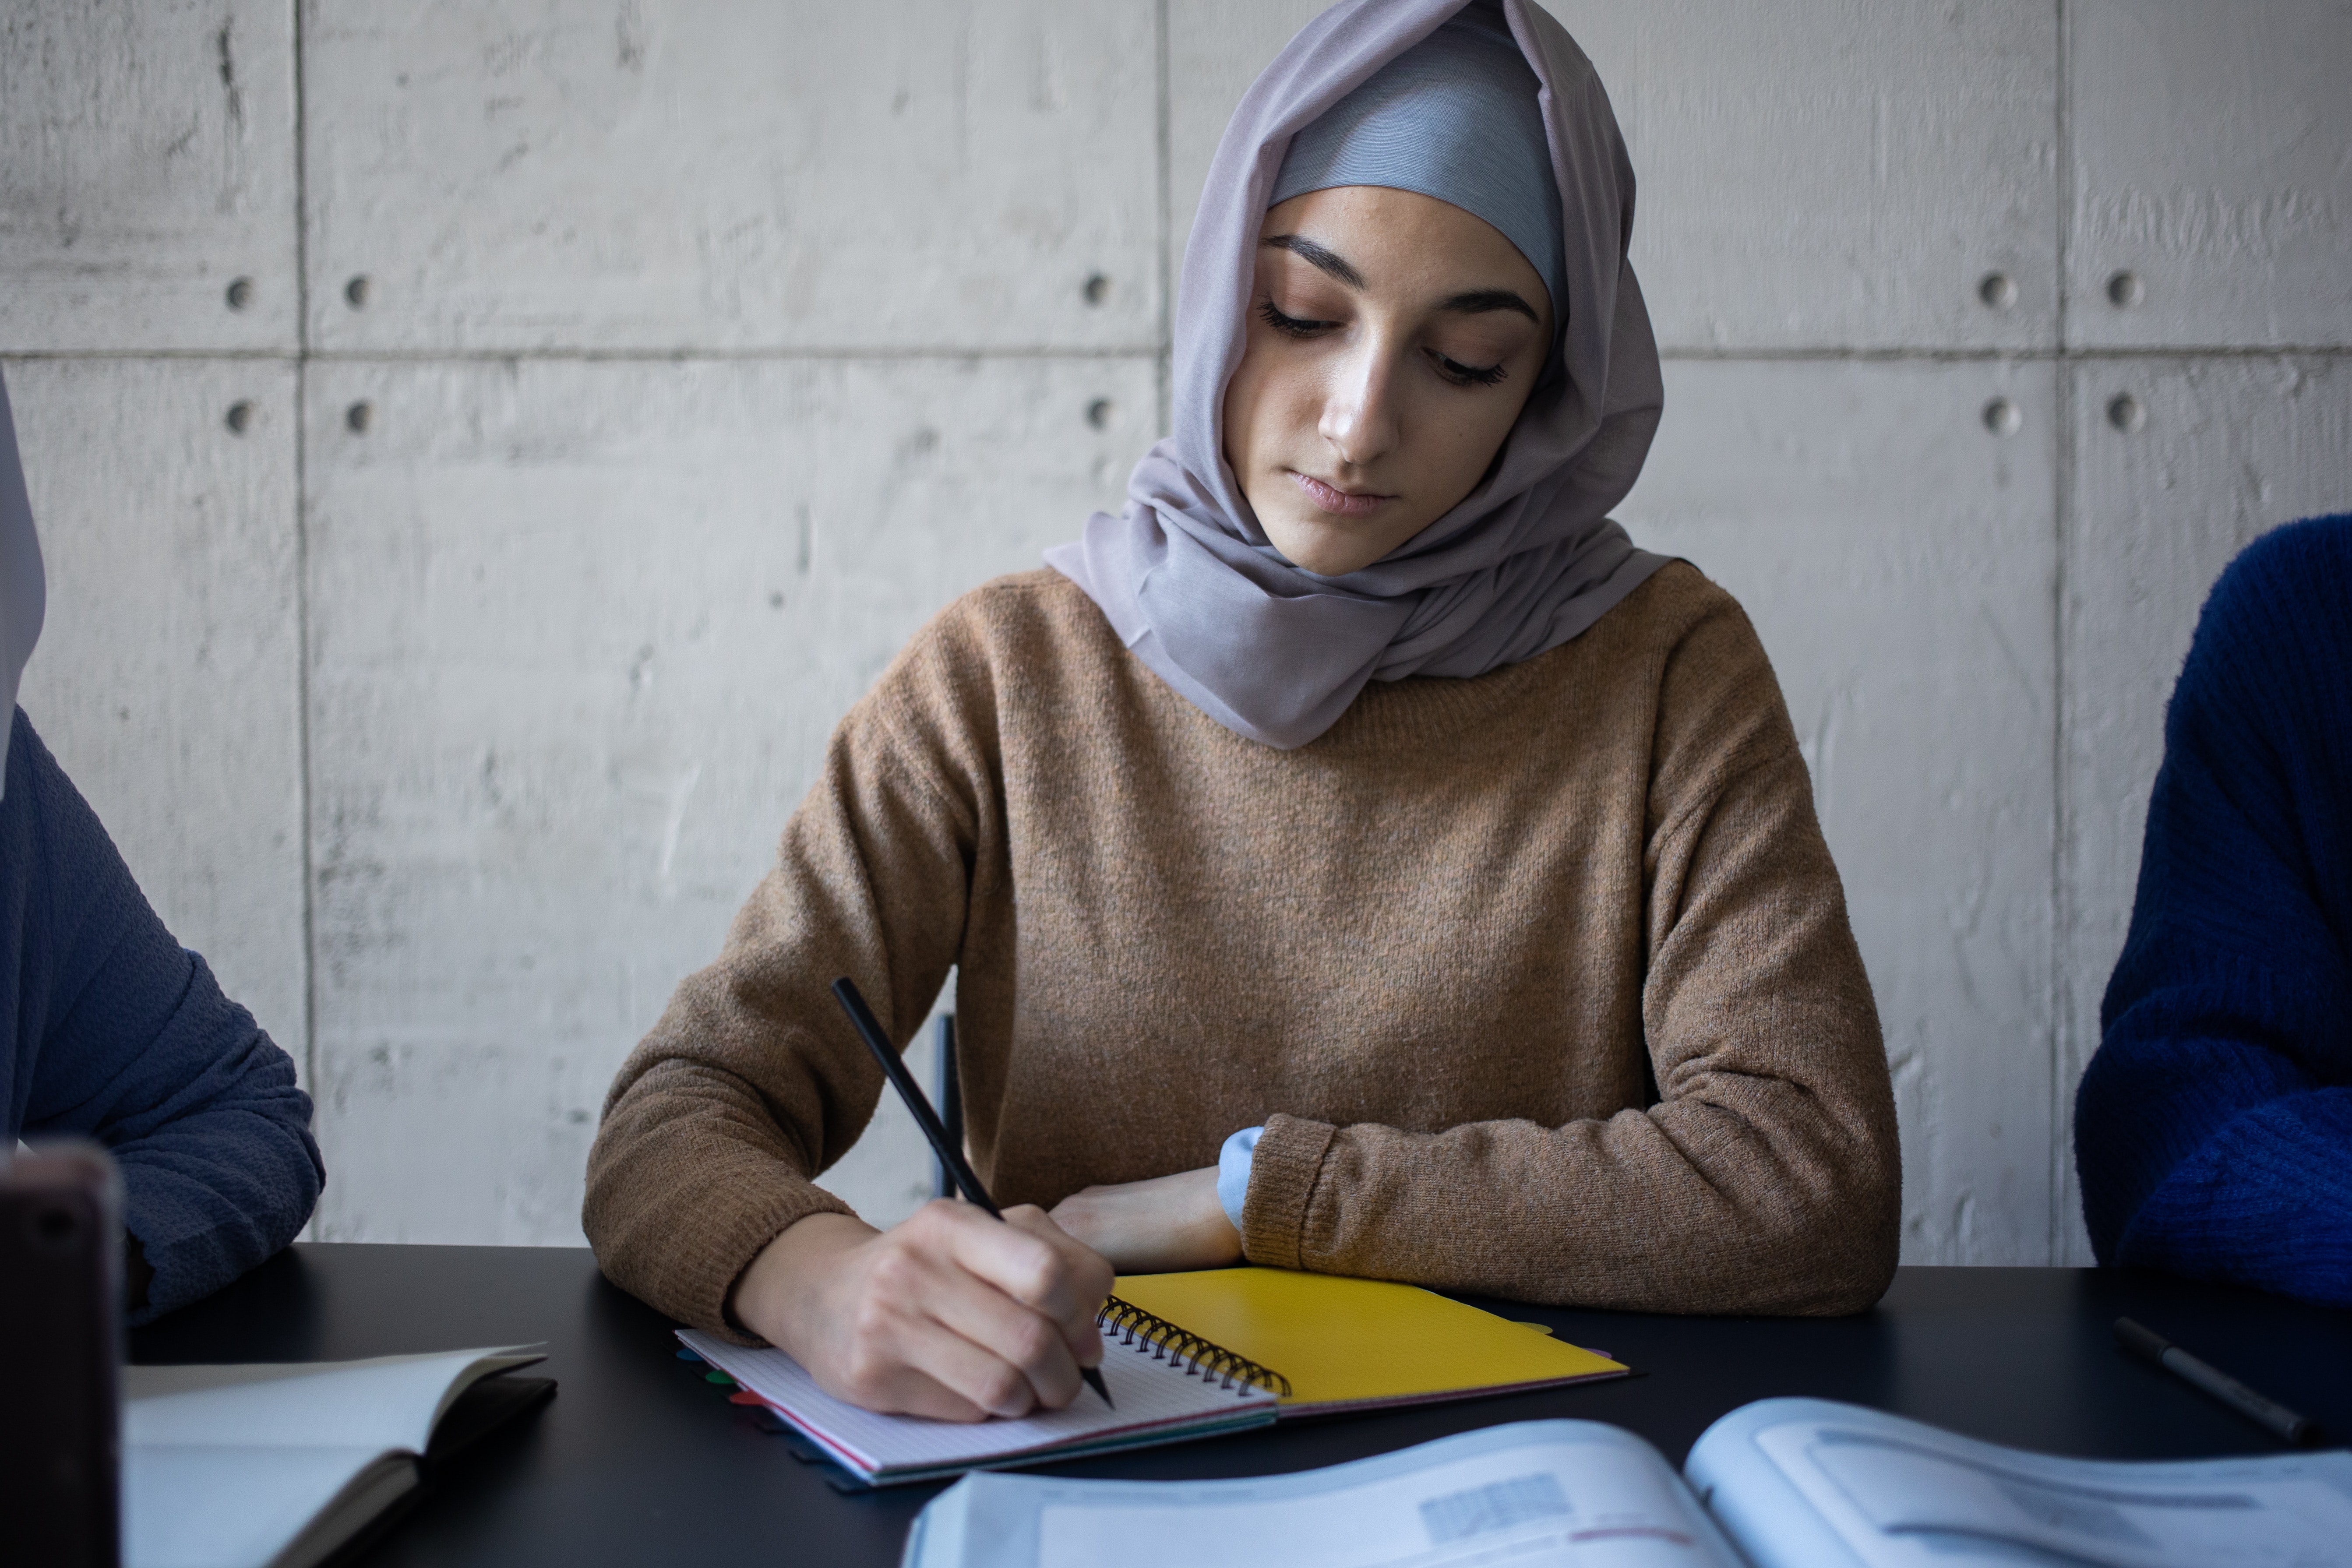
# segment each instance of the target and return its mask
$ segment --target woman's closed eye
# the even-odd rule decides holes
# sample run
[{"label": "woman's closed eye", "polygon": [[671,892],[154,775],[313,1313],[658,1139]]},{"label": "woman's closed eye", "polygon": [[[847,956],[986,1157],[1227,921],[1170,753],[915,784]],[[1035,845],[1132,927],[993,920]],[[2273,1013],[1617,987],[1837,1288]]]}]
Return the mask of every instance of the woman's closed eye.
[{"label": "woman's closed eye", "polygon": [[[1442,378],[1453,384],[1463,386],[1492,386],[1507,379],[1507,368],[1500,363],[1485,365],[1467,364],[1433,348],[1425,353]],[[1258,304],[1257,314],[1273,329],[1293,338],[1307,339],[1320,337],[1339,328],[1339,322],[1289,314],[1266,297]]]},{"label": "woman's closed eye", "polygon": [[1292,316],[1284,311],[1268,298],[1260,304],[1259,315],[1270,327],[1289,336],[1306,338],[1318,336],[1334,329],[1338,322]]},{"label": "woman's closed eye", "polygon": [[1491,386],[1506,379],[1507,373],[1506,365],[1499,363],[1485,366],[1465,365],[1435,350],[1429,350],[1429,354],[1443,378],[1457,385],[1471,386]]}]

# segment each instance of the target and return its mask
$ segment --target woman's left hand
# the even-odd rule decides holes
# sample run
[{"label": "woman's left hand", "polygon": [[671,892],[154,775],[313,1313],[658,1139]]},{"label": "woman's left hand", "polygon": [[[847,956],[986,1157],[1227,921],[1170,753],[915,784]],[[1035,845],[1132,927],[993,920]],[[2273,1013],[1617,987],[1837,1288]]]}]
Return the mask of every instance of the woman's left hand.
[{"label": "woman's left hand", "polygon": [[1241,1260],[1242,1242],[1217,1197],[1217,1169],[1212,1166],[1159,1178],[1120,1184],[1090,1186],[1061,1201],[1050,1216],[1063,1230],[1106,1258],[1122,1274],[1219,1268]]}]

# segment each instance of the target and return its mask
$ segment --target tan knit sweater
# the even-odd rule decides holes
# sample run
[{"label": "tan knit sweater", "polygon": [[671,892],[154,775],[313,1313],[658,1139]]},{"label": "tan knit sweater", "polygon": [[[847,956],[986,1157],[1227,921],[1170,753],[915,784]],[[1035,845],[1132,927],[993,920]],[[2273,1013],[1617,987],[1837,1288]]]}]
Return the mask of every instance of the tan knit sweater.
[{"label": "tan knit sweater", "polygon": [[866,1128],[885,1083],[826,988],[849,974],[901,1045],[920,1024],[952,965],[968,1138],[977,1169],[1000,1203],[1050,1205],[1079,1188],[1210,1166],[1230,1132],[1261,1123],[1243,1228],[1250,1260],[1561,1303],[1683,1312],[1843,1312],[1875,1300],[1896,1262],[1899,1177],[1895,1114],[1876,1017],[1790,723],[1766,657],[1738,604],[1688,565],[1673,564],[1570,644],[1478,679],[1372,682],[1328,734],[1291,752],[1241,739],[1202,714],[1127,652],[1079,588],[1044,570],[990,583],[922,630],[835,732],[824,769],[714,965],[688,978],[615,1079],[589,1163],[584,1226],[609,1277],[677,1319],[719,1330],[727,1290],[761,1247],[799,1217],[847,1205],[813,1183]]}]

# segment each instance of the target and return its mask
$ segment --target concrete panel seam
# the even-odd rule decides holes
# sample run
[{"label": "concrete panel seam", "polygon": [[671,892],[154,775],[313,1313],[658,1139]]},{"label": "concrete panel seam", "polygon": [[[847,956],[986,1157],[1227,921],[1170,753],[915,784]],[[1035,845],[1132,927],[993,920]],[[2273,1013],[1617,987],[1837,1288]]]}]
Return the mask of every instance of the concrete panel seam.
[{"label": "concrete panel seam", "polygon": [[2053,319],[2057,341],[2063,352],[2069,342],[2071,293],[2070,279],[2073,231],[2073,205],[2074,183],[2071,71],[2073,13],[2066,0],[2053,0],[2056,26],[2056,90],[2054,96],[2057,195],[2055,228],[2056,290]]},{"label": "concrete panel seam", "polygon": [[[0,363],[108,363],[226,362],[293,364],[402,365],[565,363],[649,364],[892,363],[1069,363],[1151,360],[1166,364],[1171,355],[1164,344],[1125,347],[1027,350],[913,347],[874,350],[438,352],[276,351],[0,350]],[[2351,343],[2179,347],[2106,347],[2063,350],[1935,350],[1849,349],[1660,351],[1664,363],[1721,363],[2026,364],[2149,362],[2252,362],[2288,358],[2330,360],[2352,355]]]},{"label": "concrete panel seam", "polygon": [[2327,357],[2352,353],[2352,342],[2328,344],[2150,346],[2007,350],[1943,349],[1853,349],[1833,348],[1717,350],[1661,349],[1662,362],[1739,363],[2076,363],[2136,360],[2195,360],[2243,361],[2284,357]]},{"label": "concrete panel seam", "polygon": [[[2072,826],[2072,804],[2066,759],[2068,673],[2065,626],[2074,458],[2073,365],[2063,359],[2055,371],[2057,410],[2053,480],[2053,576],[2052,829],[2050,875],[2052,962],[2049,973],[2047,1035],[2052,1129],[2058,1131],[2050,1150],[2048,1263],[2058,1263],[2063,1255],[2063,1207],[2072,1146],[2063,1085],[2074,987],[2067,937],[2074,903],[2067,847]],[[2054,328],[2062,353],[2069,345],[2074,163],[2071,71],[2073,11],[2068,0],[2053,0],[2056,64],[2053,134],[2056,149]]]},{"label": "concrete panel seam", "polygon": [[[924,346],[876,349],[630,351],[356,351],[33,350],[0,348],[0,363],[122,363],[218,362],[337,364],[598,363],[690,365],[702,363],[1083,362],[1170,359],[1166,345],[1139,344],[1124,347],[1021,349]],[[1661,362],[1706,363],[2082,363],[2141,361],[2250,362],[2283,358],[2331,359],[2352,355],[2352,342],[2315,344],[2092,347],[2064,350],[1840,349],[1661,350]]]},{"label": "concrete panel seam", "polygon": [[2070,718],[2066,607],[2071,581],[2069,563],[2074,515],[2075,364],[2063,361],[2055,369],[2057,411],[2053,470],[2053,566],[2051,613],[2053,674],[2051,743],[2053,835],[2050,846],[2050,911],[2053,962],[2049,973],[2047,1036],[2051,1127],[2056,1131],[2050,1151],[2048,1264],[2062,1262],[2066,1227],[2063,1211],[2073,1143],[2065,1078],[2075,981],[2072,973],[2070,934],[2076,897],[2070,879],[2074,804],[2066,752]]},{"label": "concrete panel seam", "polygon": [[1155,0],[1155,46],[1157,52],[1156,110],[1157,176],[1156,205],[1158,220],[1155,250],[1159,293],[1159,362],[1155,377],[1155,431],[1163,437],[1172,428],[1172,328],[1176,279],[1170,261],[1173,237],[1172,184],[1172,68],[1169,0]]},{"label": "concrete panel seam", "polygon": [[310,596],[308,552],[309,514],[306,460],[310,444],[307,362],[310,353],[308,137],[303,16],[304,0],[286,0],[291,11],[294,66],[295,261],[297,363],[295,367],[294,533],[297,647],[297,748],[299,765],[300,857],[302,874],[301,927],[303,945],[304,1073],[315,1094],[319,1085],[317,1056],[317,949],[315,916],[313,792],[310,700]]},{"label": "concrete panel seam", "polygon": [[299,350],[268,349],[73,349],[68,350],[0,349],[0,356],[11,362],[102,362],[149,363],[180,361],[187,362],[293,363],[304,357]]}]

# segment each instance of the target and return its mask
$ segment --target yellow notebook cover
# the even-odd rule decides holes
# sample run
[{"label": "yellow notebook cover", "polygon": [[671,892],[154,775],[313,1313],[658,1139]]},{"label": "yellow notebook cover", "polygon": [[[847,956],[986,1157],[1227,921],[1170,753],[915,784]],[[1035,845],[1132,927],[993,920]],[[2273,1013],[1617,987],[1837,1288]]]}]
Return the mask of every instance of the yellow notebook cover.
[{"label": "yellow notebook cover", "polygon": [[1288,1378],[1293,1392],[1280,1402],[1285,1415],[1361,1406],[1423,1402],[1549,1384],[1629,1375],[1629,1367],[1530,1328],[1410,1285],[1255,1267],[1119,1278],[1114,1289],[1119,1299]]}]

